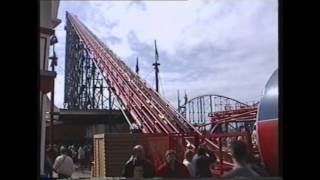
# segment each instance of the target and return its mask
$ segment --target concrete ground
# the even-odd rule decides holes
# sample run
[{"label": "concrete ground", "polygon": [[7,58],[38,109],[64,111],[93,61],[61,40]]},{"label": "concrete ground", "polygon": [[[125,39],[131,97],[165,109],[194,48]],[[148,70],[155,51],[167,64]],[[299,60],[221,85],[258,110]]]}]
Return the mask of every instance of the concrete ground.
[{"label": "concrete ground", "polygon": [[[91,177],[91,172],[89,168],[79,169],[79,166],[78,165],[74,165],[75,170],[73,174],[72,173],[72,178],[75,179],[86,179]],[[58,176],[54,171],[53,174],[53,178],[57,178]]]}]

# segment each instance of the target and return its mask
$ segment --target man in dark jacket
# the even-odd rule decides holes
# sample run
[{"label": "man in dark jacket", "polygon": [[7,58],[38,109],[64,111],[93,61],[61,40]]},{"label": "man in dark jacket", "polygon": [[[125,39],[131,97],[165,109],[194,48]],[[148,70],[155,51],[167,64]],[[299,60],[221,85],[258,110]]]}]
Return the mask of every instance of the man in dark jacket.
[{"label": "man in dark jacket", "polygon": [[215,152],[209,151],[205,144],[200,144],[197,151],[197,156],[196,156],[194,161],[195,165],[195,176],[198,177],[212,177],[211,170],[210,172],[211,164],[216,162],[216,157],[214,153]]},{"label": "man in dark jacket", "polygon": [[254,166],[250,164],[249,159],[249,154],[247,146],[245,142],[237,140],[235,140],[230,143],[230,147],[229,147],[233,157],[234,165],[234,169],[223,176],[223,178],[253,178],[260,177],[259,173],[257,172],[263,172],[261,168],[261,170],[259,170],[258,166]]},{"label": "man in dark jacket", "polygon": [[154,177],[155,173],[154,167],[152,163],[147,159],[145,157],[145,153],[142,145],[136,145],[133,149],[133,154],[130,158],[126,163],[124,167],[122,175],[123,177],[144,178],[150,178]]}]

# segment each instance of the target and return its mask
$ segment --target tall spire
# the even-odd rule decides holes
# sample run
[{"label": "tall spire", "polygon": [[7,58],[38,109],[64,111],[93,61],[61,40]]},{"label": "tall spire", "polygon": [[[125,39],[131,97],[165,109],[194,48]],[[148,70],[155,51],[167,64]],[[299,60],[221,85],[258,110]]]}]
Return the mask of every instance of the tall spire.
[{"label": "tall spire", "polygon": [[156,40],[154,41],[155,47],[155,61],[158,62],[159,60],[159,56],[157,48]]},{"label": "tall spire", "polygon": [[185,89],[185,93],[184,100],[185,100],[184,104],[187,104],[188,99],[187,94]]},{"label": "tall spire", "polygon": [[153,63],[153,65],[155,69],[155,74],[156,86],[156,90],[159,94],[159,83],[158,76],[159,70],[158,65],[159,67],[160,63],[158,63],[159,57],[157,49],[156,40],[154,41],[155,45],[155,63]]},{"label": "tall spire", "polygon": [[177,91],[178,105],[178,112],[180,112],[180,97],[179,88]]},{"label": "tall spire", "polygon": [[136,59],[136,73],[139,74],[139,70],[138,57]]}]

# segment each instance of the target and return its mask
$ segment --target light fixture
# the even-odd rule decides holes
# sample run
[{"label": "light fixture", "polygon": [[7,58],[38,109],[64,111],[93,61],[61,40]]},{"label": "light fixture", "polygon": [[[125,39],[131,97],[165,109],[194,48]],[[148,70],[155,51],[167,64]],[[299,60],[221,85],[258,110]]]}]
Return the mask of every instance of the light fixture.
[{"label": "light fixture", "polygon": [[50,40],[50,45],[54,45],[54,44],[58,43],[58,40],[56,36],[54,34]]},{"label": "light fixture", "polygon": [[51,64],[51,68],[53,66],[57,66],[57,59],[58,59],[56,55],[55,51],[53,51],[53,55],[50,57],[48,58],[52,60]]}]

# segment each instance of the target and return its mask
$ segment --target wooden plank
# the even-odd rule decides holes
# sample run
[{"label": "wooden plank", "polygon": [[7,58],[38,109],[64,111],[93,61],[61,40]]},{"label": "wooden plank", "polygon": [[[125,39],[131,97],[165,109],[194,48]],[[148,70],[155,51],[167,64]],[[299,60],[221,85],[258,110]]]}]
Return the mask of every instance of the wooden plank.
[{"label": "wooden plank", "polygon": [[[162,137],[167,135],[155,134],[140,134],[118,133],[108,133],[104,134],[94,135],[94,146],[95,169],[94,171],[95,177],[120,177],[123,168],[125,163],[127,162],[130,157],[132,153],[132,148],[136,145],[141,144],[145,149],[147,158],[152,158],[151,151],[149,151],[150,140],[149,142],[148,138],[149,139],[157,140],[159,138],[151,138],[154,137],[161,137],[159,140],[164,138]],[[157,155],[162,154],[163,149],[161,152],[158,152]],[[155,153],[155,149],[150,149],[151,150]],[[163,145],[163,140],[161,142]]]}]

